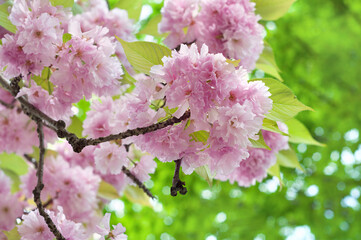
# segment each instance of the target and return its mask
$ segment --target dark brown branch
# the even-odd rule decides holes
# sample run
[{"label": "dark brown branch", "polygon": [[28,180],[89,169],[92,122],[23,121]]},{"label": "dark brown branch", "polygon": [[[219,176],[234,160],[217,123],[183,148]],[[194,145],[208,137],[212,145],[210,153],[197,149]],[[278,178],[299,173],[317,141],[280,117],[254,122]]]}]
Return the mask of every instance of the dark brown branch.
[{"label": "dark brown branch", "polygon": [[183,195],[184,195],[187,193],[187,189],[185,186],[185,182],[181,181],[179,177],[180,168],[182,159],[179,159],[174,161],[176,165],[175,168],[174,176],[173,178],[171,190],[171,195],[176,197],[178,192]]},{"label": "dark brown branch", "polygon": [[148,188],[134,175],[131,172],[131,171],[124,166],[122,168],[122,172],[128,177],[141,189],[150,197],[153,199],[155,198]]},{"label": "dark brown branch", "polygon": [[74,134],[68,132],[64,129],[57,132],[59,137],[65,137],[72,146],[75,153],[76,152],[81,152],[83,148],[89,145],[96,145],[100,143],[116,140],[124,139],[133,136],[137,136],[151,132],[173,125],[189,118],[190,116],[190,111],[188,110],[179,118],[174,117],[162,122],[151,125],[147,127],[138,128],[134,129],[130,129],[124,132],[118,133],[120,134],[111,135],[94,139],[90,138],[91,139],[79,138]]},{"label": "dark brown branch", "polygon": [[197,41],[195,40],[191,42],[185,42],[181,44],[180,44],[176,47],[172,50],[174,50],[179,51],[181,47],[182,44],[185,45],[189,46]]},{"label": "dark brown branch", "polygon": [[[65,128],[66,126],[64,121],[60,120],[57,121],[48,116],[44,113],[31,104],[23,97],[17,97],[18,100],[22,105],[24,113],[34,120],[34,118],[42,119],[47,123],[43,124],[56,132],[59,138],[66,138],[68,142],[72,147],[75,152],[80,153],[84,147],[91,145],[96,145],[100,143],[116,140],[124,139],[133,136],[137,136],[158,130],[164,128],[168,126],[173,125],[187,119],[190,117],[190,110],[186,111],[180,118],[173,117],[163,122],[158,123],[145,127],[127,130],[127,131],[119,133],[120,134],[111,135],[94,139],[79,138],[74,134],[68,132]],[[12,88],[0,75],[0,84],[6,89],[11,92],[13,92]]]},{"label": "dark brown branch", "polygon": [[44,219],[49,228],[56,238],[58,240],[65,240],[65,239],[59,231],[50,217],[45,211],[45,209],[41,201],[41,192],[44,187],[43,180],[43,175],[44,159],[45,151],[44,142],[43,125],[42,120],[38,119],[37,122],[37,130],[39,138],[39,147],[40,151],[39,158],[39,162],[37,171],[36,176],[37,174],[37,184],[34,190],[33,189],[34,200],[36,204],[39,211],[39,213]]}]

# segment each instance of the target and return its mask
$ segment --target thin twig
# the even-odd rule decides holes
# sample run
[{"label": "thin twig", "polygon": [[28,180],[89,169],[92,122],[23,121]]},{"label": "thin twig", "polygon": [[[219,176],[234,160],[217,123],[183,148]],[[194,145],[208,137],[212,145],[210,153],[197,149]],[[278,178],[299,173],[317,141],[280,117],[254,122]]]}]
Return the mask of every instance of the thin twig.
[{"label": "thin twig", "polygon": [[187,189],[185,186],[185,182],[181,181],[179,177],[180,168],[182,159],[179,159],[174,161],[176,165],[175,168],[174,176],[173,178],[171,190],[171,195],[173,196],[177,196],[177,192],[178,192],[183,195],[184,195],[187,193]]},{"label": "thin twig", "polygon": [[128,177],[141,189],[150,197],[153,199],[155,198],[154,196],[146,186],[128,169],[124,166],[122,168],[122,172]]},{"label": "thin twig", "polygon": [[39,211],[39,213],[44,219],[49,228],[56,238],[58,240],[65,240],[65,239],[59,231],[50,217],[45,211],[45,209],[41,201],[41,192],[44,187],[43,180],[43,175],[44,159],[45,151],[44,142],[43,125],[42,120],[38,119],[37,122],[37,129],[39,140],[39,147],[40,151],[39,158],[39,162],[37,171],[36,176],[37,174],[37,184],[33,191],[34,199],[35,202]]}]

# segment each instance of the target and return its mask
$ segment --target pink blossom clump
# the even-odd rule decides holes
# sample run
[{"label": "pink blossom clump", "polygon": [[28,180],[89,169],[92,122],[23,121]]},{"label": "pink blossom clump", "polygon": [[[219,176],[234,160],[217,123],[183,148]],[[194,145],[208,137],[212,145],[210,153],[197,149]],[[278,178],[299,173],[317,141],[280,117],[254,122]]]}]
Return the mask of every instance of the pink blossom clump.
[{"label": "pink blossom clump", "polygon": [[[179,52],[173,51],[172,56],[163,58],[163,65],[152,66],[151,76],[164,86],[160,91],[158,97],[166,99],[166,108],[175,110],[173,116],[181,117],[189,108],[190,114],[190,120],[177,125],[169,127],[137,137],[134,142],[143,150],[155,155],[162,161],[172,161],[178,159],[184,159],[183,171],[190,173],[197,167],[207,164],[213,173],[226,174],[232,172],[242,160],[248,157],[248,149],[251,145],[249,138],[257,141],[264,117],[272,107],[272,101],[267,87],[260,81],[248,82],[247,72],[242,68],[237,69],[231,64],[227,63],[226,58],[221,54],[210,54],[205,44],[199,52],[194,43],[189,48],[183,44]],[[201,133],[208,137],[205,142],[198,139],[196,134]]]},{"label": "pink blossom clump", "polygon": [[[210,53],[222,53],[226,58],[241,59],[240,64],[250,72],[255,68],[255,64],[263,50],[264,27],[258,23],[261,17],[255,14],[255,3],[245,0],[204,0],[200,1],[197,7],[198,1],[170,1],[165,1],[165,5],[161,12],[163,17],[159,25],[159,32],[163,33],[170,32],[165,42],[170,48],[174,48],[182,43],[190,43],[195,41],[199,47],[204,44],[208,45]],[[182,33],[184,28],[186,28],[187,34]],[[180,28],[173,27],[180,25]],[[198,13],[197,9],[200,9]]]},{"label": "pink blossom clump", "polygon": [[18,198],[18,194],[12,194],[10,190],[12,182],[8,176],[6,176],[4,172],[0,169],[0,225],[0,230],[10,231],[15,225],[16,221],[17,218],[22,215],[23,208],[23,204],[20,202]]},{"label": "pink blossom clump", "polygon": [[127,153],[124,146],[118,146],[117,144],[113,143],[105,142],[107,143],[103,143],[99,144],[99,148],[95,149],[94,154],[96,169],[101,172],[100,173],[104,174],[109,173],[113,174],[117,174],[121,172],[122,168],[127,162]]},{"label": "pink blossom clump", "polygon": [[27,79],[28,73],[36,74],[40,74],[44,66],[49,66],[55,58],[57,47],[62,44],[63,30],[60,23],[66,19],[66,15],[62,8],[52,6],[49,1],[34,0],[36,1],[15,0],[9,16],[10,21],[17,27],[17,32],[13,35],[6,34],[2,40],[3,43],[0,49],[0,68],[7,67],[3,73],[5,77],[10,78],[21,75]]},{"label": "pink blossom clump", "polygon": [[[51,240],[55,238],[55,237],[47,225],[43,217],[40,215],[38,210],[35,210],[23,215],[22,218],[23,220],[22,224],[18,226],[18,231],[20,235],[22,240]],[[57,228],[66,240],[84,240],[88,238],[83,227],[82,224],[73,222],[73,221],[66,219],[66,218],[61,207],[59,207],[57,212],[45,210],[47,212]]]},{"label": "pink blossom clump", "polygon": [[[272,150],[253,148],[249,150],[249,157],[246,159],[240,162],[239,166],[229,175],[219,175],[215,177],[222,180],[228,180],[232,183],[236,181],[241,186],[248,187],[255,184],[256,181],[261,182],[267,175],[267,169],[276,163],[277,153],[282,150],[286,150],[289,149],[288,140],[288,136],[284,136],[278,133],[262,130],[262,132],[265,142]],[[279,122],[280,129],[285,130],[284,132],[287,132],[287,126],[284,124]]]},{"label": "pink blossom clump", "polygon": [[165,0],[163,9],[161,9],[162,19],[158,26],[158,29],[160,33],[170,32],[164,42],[167,46],[171,48],[175,48],[182,43],[189,43],[195,40],[197,36],[197,30],[196,17],[198,13],[199,9],[198,0]]},{"label": "pink blossom clump", "polygon": [[132,20],[128,18],[128,14],[126,10],[115,8],[109,10],[105,0],[98,0],[96,1],[90,1],[91,8],[86,8],[86,10],[81,14],[76,15],[72,20],[80,23],[81,31],[86,32],[99,26],[107,28],[110,31],[105,35],[109,37],[116,46],[116,50],[115,52],[121,61],[126,67],[131,67],[126,57],[123,49],[121,45],[115,38],[116,36],[126,41],[132,41],[136,40],[134,33],[135,31],[135,26]]},{"label": "pink blossom clump", "polygon": [[[42,201],[46,202],[49,197],[53,199],[52,209],[57,209],[58,205],[62,207],[68,219],[75,221],[79,221],[87,223],[92,219],[89,217],[96,213],[94,211],[97,207],[97,193],[101,178],[95,174],[91,166],[83,168],[79,166],[72,166],[59,155],[56,158],[52,157],[48,157],[45,159],[44,170],[44,179],[43,181],[45,186],[42,192]],[[35,169],[31,168],[27,174],[21,177],[22,181],[21,189],[27,198],[32,198],[32,191],[36,184]]]},{"label": "pink blossom clump", "polygon": [[121,223],[116,224],[118,225],[113,225],[113,230],[111,230],[110,225],[110,220],[111,214],[107,212],[98,226],[97,224],[96,231],[101,237],[100,240],[110,239],[113,240],[126,240],[128,239],[126,234],[124,234],[125,230],[126,230],[125,227],[123,227]]}]

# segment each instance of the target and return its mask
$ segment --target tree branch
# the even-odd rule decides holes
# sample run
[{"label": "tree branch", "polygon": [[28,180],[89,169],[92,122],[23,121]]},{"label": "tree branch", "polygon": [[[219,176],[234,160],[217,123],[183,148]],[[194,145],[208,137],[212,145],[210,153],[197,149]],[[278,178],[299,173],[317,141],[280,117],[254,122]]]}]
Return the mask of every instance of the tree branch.
[{"label": "tree branch", "polygon": [[40,151],[39,158],[39,162],[37,172],[36,174],[38,179],[37,180],[37,184],[33,191],[34,199],[35,202],[39,211],[39,213],[44,219],[49,228],[56,238],[58,240],[65,240],[65,239],[59,231],[50,217],[45,211],[44,207],[41,201],[41,192],[44,187],[43,180],[43,175],[44,159],[45,151],[44,142],[43,125],[42,120],[38,119],[37,120],[37,129],[39,140],[39,147]]},{"label": "tree branch", "polygon": [[[74,134],[67,131],[65,122],[61,120],[56,121],[38,109],[33,105],[28,102],[24,97],[18,97],[17,99],[21,104],[25,114],[27,114],[32,120],[41,119],[45,121],[44,125],[48,127],[56,132],[59,138],[66,138],[68,142],[72,147],[75,152],[80,153],[84,147],[91,145],[96,145],[100,143],[116,140],[124,139],[133,136],[137,136],[158,130],[164,128],[168,126],[173,125],[187,119],[190,117],[190,110],[186,111],[180,118],[173,117],[163,122],[158,123],[145,127],[133,129],[130,129],[124,132],[94,139],[79,138]],[[0,76],[0,84],[6,89],[12,93],[17,91],[12,90],[12,86],[9,85],[7,81]]]},{"label": "tree branch", "polygon": [[150,191],[136,176],[131,173],[131,171],[124,166],[122,168],[122,172],[128,177],[141,189],[151,198],[153,199],[155,198],[153,194]]},{"label": "tree branch", "polygon": [[183,195],[184,195],[187,193],[187,189],[185,186],[185,182],[181,181],[179,177],[180,168],[182,159],[179,159],[174,161],[176,165],[175,168],[174,176],[173,178],[171,190],[171,195],[173,196],[177,196],[177,192],[178,192]]}]

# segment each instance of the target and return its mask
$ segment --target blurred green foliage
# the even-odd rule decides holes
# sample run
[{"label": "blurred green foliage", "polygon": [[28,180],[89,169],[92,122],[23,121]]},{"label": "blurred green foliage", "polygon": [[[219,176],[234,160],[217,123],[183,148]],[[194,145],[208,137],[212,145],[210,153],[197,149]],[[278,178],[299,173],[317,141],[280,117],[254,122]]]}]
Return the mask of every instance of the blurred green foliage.
[{"label": "blurred green foliage", "polygon": [[[262,21],[268,31],[266,39],[273,48],[284,83],[290,87],[302,102],[313,108],[316,112],[303,112],[297,116],[303,122],[318,141],[325,143],[327,147],[308,146],[301,144],[293,146],[297,153],[305,172],[283,168],[283,180],[285,185],[279,192],[275,187],[276,180],[269,178],[262,183],[247,189],[229,183],[215,182],[211,188],[205,181],[195,174],[183,177],[189,192],[184,196],[171,197],[169,193],[174,169],[173,163],[159,163],[157,171],[147,185],[158,198],[153,209],[134,204],[123,198],[125,209],[111,215],[113,223],[119,221],[127,228],[126,232],[130,239],[162,239],[204,239],[208,240],[253,239],[304,239],[302,238],[290,238],[296,235],[300,237],[309,230],[310,239],[361,239],[360,223],[361,219],[359,198],[361,191],[361,148],[359,136],[359,130],[361,126],[361,113],[359,105],[361,96],[359,76],[361,72],[361,45],[358,40],[361,35],[361,2],[350,0],[334,0],[326,1],[300,0],[295,2],[289,12],[282,18],[274,22]],[[152,3],[154,17],[159,13],[160,4]],[[295,232],[295,228],[301,226],[305,231]],[[262,77],[263,72],[259,71],[254,74]],[[149,19],[140,22],[144,25]]]}]

